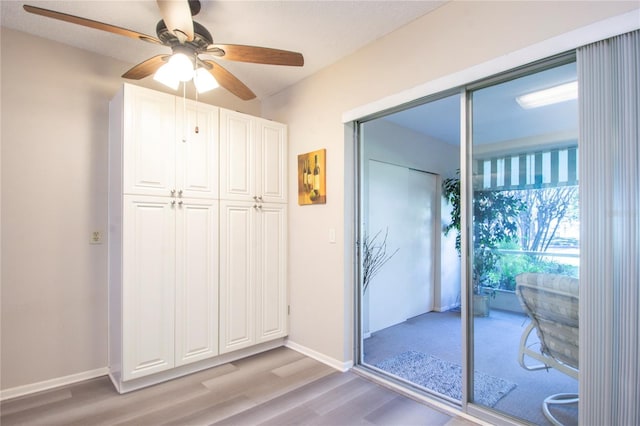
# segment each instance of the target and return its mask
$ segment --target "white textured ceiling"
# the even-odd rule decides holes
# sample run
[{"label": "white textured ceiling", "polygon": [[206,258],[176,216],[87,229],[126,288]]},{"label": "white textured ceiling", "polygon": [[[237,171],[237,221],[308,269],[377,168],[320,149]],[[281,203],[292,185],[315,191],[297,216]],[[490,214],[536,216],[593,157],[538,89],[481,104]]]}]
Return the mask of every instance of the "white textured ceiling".
[{"label": "white textured ceiling", "polygon": [[[302,0],[294,1],[216,1],[202,0],[201,12],[194,18],[211,32],[215,43],[243,44],[276,48],[301,52],[305,58],[305,65],[301,68],[241,63],[221,60],[222,65],[246,84],[260,98],[276,93],[322,69],[375,40],[442,5],[446,1],[407,1],[397,0],[375,1],[362,0],[356,1]],[[61,1],[1,0],[1,25],[128,62],[133,65],[160,53],[169,53],[169,48],[27,13],[21,8],[24,3],[111,24],[154,36],[156,24],[161,18],[155,1],[98,1],[76,0]]]}]

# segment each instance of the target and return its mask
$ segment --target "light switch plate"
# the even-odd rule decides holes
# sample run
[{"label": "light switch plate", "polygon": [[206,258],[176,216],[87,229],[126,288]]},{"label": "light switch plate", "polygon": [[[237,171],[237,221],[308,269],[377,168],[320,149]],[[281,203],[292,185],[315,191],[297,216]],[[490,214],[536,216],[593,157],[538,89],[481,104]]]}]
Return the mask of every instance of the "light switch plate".
[{"label": "light switch plate", "polygon": [[329,243],[335,244],[336,242],[336,232],[335,228],[330,228],[328,233]]}]

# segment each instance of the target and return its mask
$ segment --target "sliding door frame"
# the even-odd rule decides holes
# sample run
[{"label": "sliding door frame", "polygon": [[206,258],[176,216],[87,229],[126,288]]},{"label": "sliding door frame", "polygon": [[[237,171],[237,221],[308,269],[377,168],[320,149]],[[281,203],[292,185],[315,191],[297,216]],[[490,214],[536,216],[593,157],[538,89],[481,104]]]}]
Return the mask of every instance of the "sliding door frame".
[{"label": "sliding door frame", "polygon": [[[470,288],[471,274],[470,261],[473,257],[473,248],[470,240],[472,223],[473,190],[472,185],[473,144],[472,135],[473,114],[472,105],[474,91],[576,61],[576,50],[571,50],[490,76],[461,86],[439,92],[353,121],[354,169],[355,173],[354,186],[355,241],[354,290],[354,310],[356,317],[354,323],[354,360],[355,370],[393,387],[397,390],[410,396],[428,400],[429,404],[441,403],[443,408],[460,410],[475,417],[497,424],[516,424],[522,421],[506,414],[471,402],[473,394],[474,349],[472,292]],[[362,277],[360,256],[363,216],[362,196],[363,142],[361,127],[366,122],[453,95],[460,95],[460,165],[461,215],[461,332],[462,400],[457,403],[442,398],[389,376],[373,366],[364,364],[363,354]]]}]

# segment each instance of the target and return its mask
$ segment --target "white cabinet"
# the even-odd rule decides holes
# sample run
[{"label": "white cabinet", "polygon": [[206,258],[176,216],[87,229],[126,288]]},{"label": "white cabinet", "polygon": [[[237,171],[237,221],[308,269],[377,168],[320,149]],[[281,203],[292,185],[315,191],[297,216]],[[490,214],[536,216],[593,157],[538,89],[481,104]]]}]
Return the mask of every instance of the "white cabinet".
[{"label": "white cabinet", "polygon": [[286,165],[287,157],[287,149],[286,126],[283,124],[220,108],[220,199],[287,203],[287,169]]},{"label": "white cabinet", "polygon": [[[120,392],[126,392],[278,345],[278,339],[287,335],[287,296],[286,257],[287,253],[286,126],[281,124],[125,84],[110,103],[109,157],[109,367],[112,380]],[[217,355],[238,350],[234,355]]]},{"label": "white cabinet", "polygon": [[287,251],[286,228],[287,219],[286,206],[281,204],[231,201],[222,200],[220,206],[220,353],[226,353],[287,335],[286,256]]},{"label": "white cabinet", "polygon": [[110,160],[109,225],[109,358],[110,374],[119,391],[128,382],[216,356],[218,352],[218,270],[219,202],[217,198],[218,128],[217,108],[201,104],[183,103],[182,99],[125,84],[110,105],[109,156]]},{"label": "white cabinet", "polygon": [[218,269],[218,201],[197,199],[172,199],[165,197],[124,195],[122,261],[122,376],[123,380],[130,380],[217,355],[218,351]]},{"label": "white cabinet", "polygon": [[122,115],[121,137],[124,151],[123,156],[123,193],[130,194],[168,196],[174,193],[186,197],[217,198],[218,186],[218,108],[131,85],[124,85],[123,91],[124,101]]}]

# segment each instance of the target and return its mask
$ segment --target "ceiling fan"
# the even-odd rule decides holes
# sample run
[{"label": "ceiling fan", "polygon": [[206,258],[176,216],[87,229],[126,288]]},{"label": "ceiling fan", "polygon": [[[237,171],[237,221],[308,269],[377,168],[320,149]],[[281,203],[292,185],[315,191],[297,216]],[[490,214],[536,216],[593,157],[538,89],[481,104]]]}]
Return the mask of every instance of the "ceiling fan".
[{"label": "ceiling fan", "polygon": [[[220,85],[243,100],[253,99],[257,96],[241,81],[220,65],[206,56],[215,57],[228,60],[261,64],[296,66],[304,66],[304,59],[301,53],[263,47],[228,44],[214,44],[212,36],[205,27],[191,18],[200,12],[201,5],[199,0],[157,0],[162,18],[157,24],[155,37],[120,27],[64,13],[28,5],[23,6],[27,12],[51,18],[161,45],[171,48],[172,54],[159,54],[136,65],[123,74],[123,78],[138,80],[154,74],[155,79],[176,88],[180,81],[189,81],[192,77],[199,92],[206,91],[199,88],[199,83],[204,89],[210,83],[214,86]],[[186,67],[182,75],[166,75],[170,67],[172,72],[177,71],[179,66]]]}]

